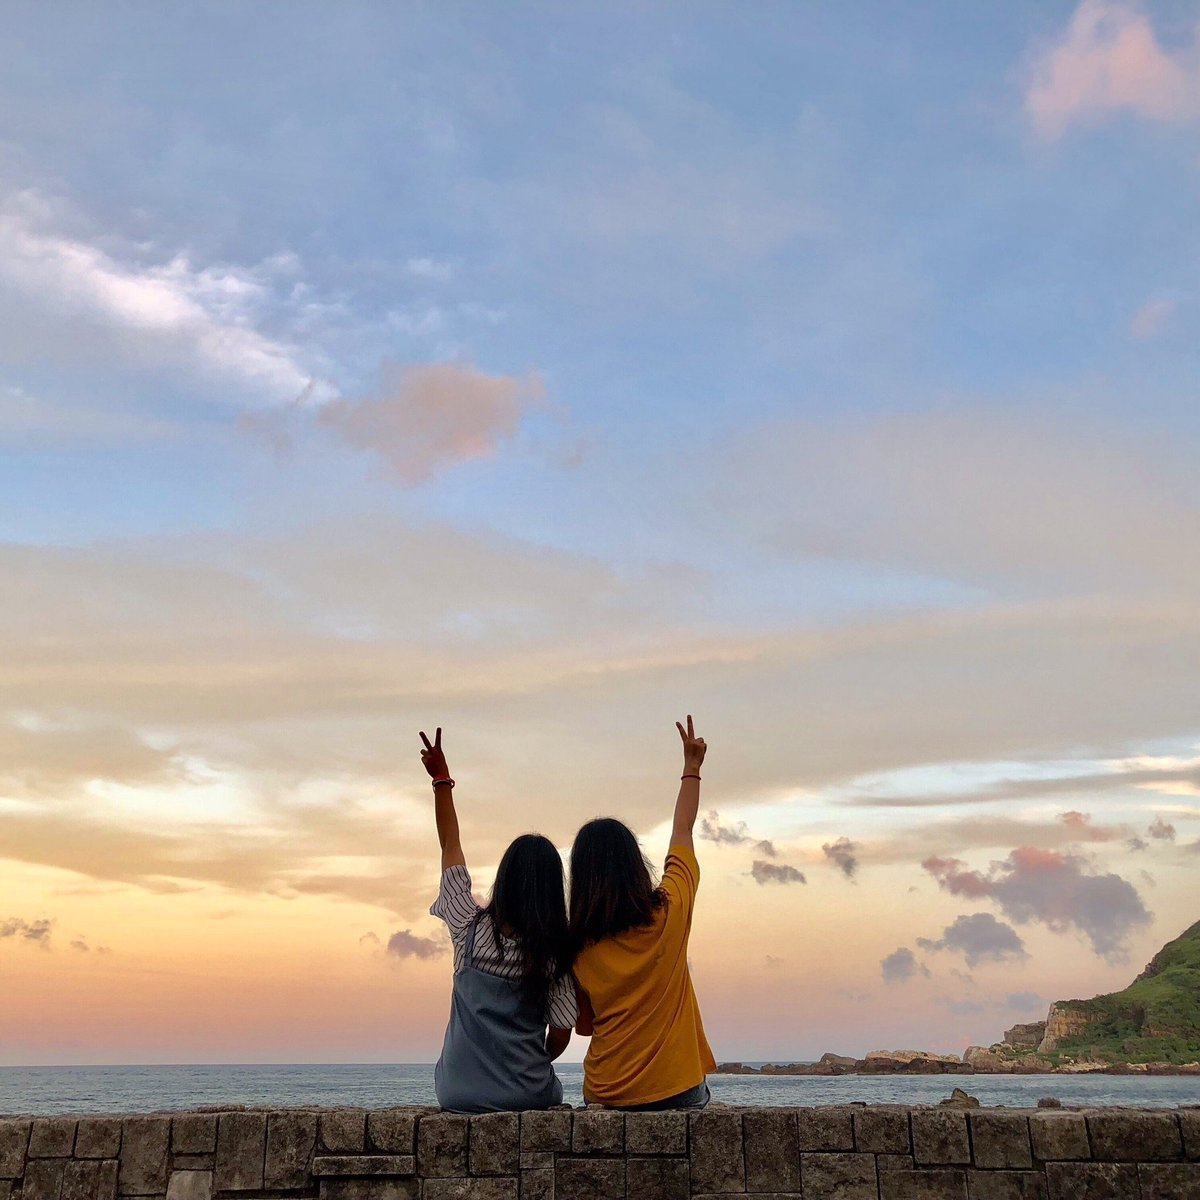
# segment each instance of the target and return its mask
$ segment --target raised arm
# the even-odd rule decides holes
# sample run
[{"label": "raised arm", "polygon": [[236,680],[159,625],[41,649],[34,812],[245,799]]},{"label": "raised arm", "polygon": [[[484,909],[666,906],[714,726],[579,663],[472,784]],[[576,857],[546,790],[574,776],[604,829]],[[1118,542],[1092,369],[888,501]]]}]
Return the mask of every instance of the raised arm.
[{"label": "raised arm", "polygon": [[694,850],[693,829],[698,813],[700,793],[700,768],[706,753],[705,739],[695,737],[692,716],[688,714],[686,730],[681,723],[675,722],[683,743],[683,772],[675,807],[671,839],[671,846],[682,845]]},{"label": "raised arm", "polygon": [[450,776],[444,753],[441,746],[441,728],[437,727],[432,745],[424,732],[419,733],[425,748],[421,752],[422,761],[433,782],[436,826],[441,850],[441,871],[453,866],[466,864],[461,844],[458,820],[453,798],[454,781]]}]

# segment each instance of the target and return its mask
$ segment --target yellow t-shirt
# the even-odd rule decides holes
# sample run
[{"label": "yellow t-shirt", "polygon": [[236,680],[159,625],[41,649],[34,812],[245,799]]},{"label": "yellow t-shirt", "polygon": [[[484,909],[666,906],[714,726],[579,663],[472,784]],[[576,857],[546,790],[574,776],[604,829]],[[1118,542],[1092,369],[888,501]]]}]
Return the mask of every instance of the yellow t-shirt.
[{"label": "yellow t-shirt", "polygon": [[587,946],[576,959],[575,974],[594,1011],[594,1033],[585,1061],[584,1095],[587,1101],[626,1107],[652,1103],[696,1087],[716,1065],[705,1035],[686,957],[700,868],[692,849],[675,845],[668,851],[661,886],[667,901],[655,911],[652,923]]}]

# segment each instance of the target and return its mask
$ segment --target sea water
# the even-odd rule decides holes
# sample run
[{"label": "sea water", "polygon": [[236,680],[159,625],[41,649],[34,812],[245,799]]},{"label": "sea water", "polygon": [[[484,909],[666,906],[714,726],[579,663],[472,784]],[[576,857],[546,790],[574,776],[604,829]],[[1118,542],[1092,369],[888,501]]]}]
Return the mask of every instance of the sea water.
[{"label": "sea water", "polygon": [[[37,1067],[0,1067],[0,1114],[34,1114],[144,1111],[230,1104],[257,1106],[332,1106],[377,1107],[434,1104],[433,1068],[430,1064],[303,1065],[196,1065]],[[831,1077],[714,1075],[708,1078],[714,1100],[740,1106],[845,1104],[852,1102],[929,1104],[948,1097],[954,1087],[964,1088],[986,1105],[1033,1107],[1041,1097],[1053,1096],[1070,1105],[1122,1105],[1152,1107],[1200,1105],[1200,1076],[1137,1077],[1100,1075],[846,1076]],[[558,1065],[567,1103],[581,1105],[582,1065],[569,1063]]]}]

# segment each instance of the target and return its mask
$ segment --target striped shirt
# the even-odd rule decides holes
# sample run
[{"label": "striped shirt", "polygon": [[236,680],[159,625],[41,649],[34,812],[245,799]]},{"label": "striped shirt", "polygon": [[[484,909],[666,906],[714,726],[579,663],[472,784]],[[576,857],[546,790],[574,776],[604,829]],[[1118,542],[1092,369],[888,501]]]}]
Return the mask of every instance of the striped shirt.
[{"label": "striped shirt", "polygon": [[[438,896],[429,913],[445,921],[450,931],[454,953],[454,970],[456,974],[464,968],[469,927],[481,910],[472,893],[472,882],[468,869],[462,865],[453,865],[443,872]],[[511,980],[521,978],[521,960],[519,942],[501,935],[502,955],[498,946],[491,918],[485,914],[480,918],[474,942],[474,965],[489,974]],[[551,986],[546,1017],[547,1025],[572,1030],[579,1018],[573,976],[569,973]]]}]

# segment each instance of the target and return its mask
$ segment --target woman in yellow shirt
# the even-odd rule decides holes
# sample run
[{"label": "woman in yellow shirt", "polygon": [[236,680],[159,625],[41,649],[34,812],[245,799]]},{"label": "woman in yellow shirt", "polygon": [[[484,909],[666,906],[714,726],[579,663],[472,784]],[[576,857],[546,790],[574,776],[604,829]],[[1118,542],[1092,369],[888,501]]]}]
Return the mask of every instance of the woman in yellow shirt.
[{"label": "woman in yellow shirt", "polygon": [[619,1108],[655,1109],[703,1107],[711,1097],[704,1077],[716,1065],[705,1034],[688,967],[687,953],[699,872],[692,838],[699,805],[700,768],[707,748],[703,739],[695,736],[690,714],[685,728],[676,722],[683,742],[684,770],[676,803],[672,833],[661,884],[654,888],[649,866],[631,829],[613,818],[594,819],[579,830],[571,853],[570,924],[578,950],[574,971],[579,989],[580,1015],[577,1032],[593,1037],[585,1059],[584,1100]]}]

